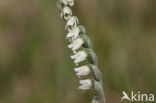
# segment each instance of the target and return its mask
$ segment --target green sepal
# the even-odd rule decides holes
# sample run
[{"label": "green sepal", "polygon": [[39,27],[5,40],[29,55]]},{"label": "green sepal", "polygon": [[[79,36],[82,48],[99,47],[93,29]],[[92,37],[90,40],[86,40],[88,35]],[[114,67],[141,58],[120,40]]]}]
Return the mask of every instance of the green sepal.
[{"label": "green sepal", "polygon": [[86,35],[86,30],[84,26],[80,25],[76,26],[78,27],[80,31],[80,35]]},{"label": "green sepal", "polygon": [[93,80],[93,87],[95,91],[97,96],[98,96],[99,103],[106,103],[105,100],[103,90],[104,92],[103,87],[100,82],[99,82],[95,80]]},{"label": "green sepal", "polygon": [[82,46],[84,48],[88,48],[93,49],[93,45],[91,40],[90,39],[87,35],[80,35],[80,36],[83,40],[84,42]]},{"label": "green sepal", "polygon": [[89,64],[88,66],[89,66],[93,74],[95,80],[99,81],[102,85],[103,84],[102,81],[102,74],[100,70],[97,66],[93,64]]},{"label": "green sepal", "polygon": [[95,53],[92,49],[86,48],[88,49],[84,49],[85,51],[88,55],[88,57],[87,57],[90,64],[94,64],[97,65],[98,61],[97,62],[97,57]]}]

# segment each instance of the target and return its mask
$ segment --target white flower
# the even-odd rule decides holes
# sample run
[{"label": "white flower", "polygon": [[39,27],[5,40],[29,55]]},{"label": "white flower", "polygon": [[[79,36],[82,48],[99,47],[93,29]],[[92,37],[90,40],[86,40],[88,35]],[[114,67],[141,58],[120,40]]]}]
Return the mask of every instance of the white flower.
[{"label": "white flower", "polygon": [[78,27],[74,27],[66,36],[66,39],[70,40],[68,41],[70,42],[77,38],[79,36],[80,30]]},{"label": "white flower", "polygon": [[74,4],[74,0],[62,0],[63,4],[66,5],[73,6]]},{"label": "white flower", "polygon": [[79,24],[78,18],[75,16],[70,16],[70,17],[67,22],[65,28],[66,29],[70,32],[71,31],[73,31],[71,30]]},{"label": "white flower", "polygon": [[68,45],[68,48],[71,48],[74,53],[76,53],[76,50],[80,48],[84,42],[82,38],[80,37],[78,37],[78,38],[74,40],[71,44]]},{"label": "white flower", "polygon": [[84,61],[87,57],[88,56],[86,52],[84,51],[80,51],[78,52],[72,56],[71,55],[71,59],[75,59],[74,62],[77,66],[79,64],[79,62]]},{"label": "white flower", "polygon": [[81,87],[80,85],[79,88],[80,89],[85,90],[90,89],[92,85],[92,81],[89,79],[85,79],[87,80],[80,80]]},{"label": "white flower", "polygon": [[65,6],[62,11],[61,16],[62,18],[63,16],[65,20],[68,20],[69,18],[72,14],[72,10],[67,6]]},{"label": "white flower", "polygon": [[79,76],[85,76],[89,74],[90,72],[90,68],[86,65],[87,66],[83,66],[76,68],[74,68],[75,72],[77,72],[76,75]]},{"label": "white flower", "polygon": [[74,0],[68,0],[68,4],[71,6],[75,5],[74,4]]}]

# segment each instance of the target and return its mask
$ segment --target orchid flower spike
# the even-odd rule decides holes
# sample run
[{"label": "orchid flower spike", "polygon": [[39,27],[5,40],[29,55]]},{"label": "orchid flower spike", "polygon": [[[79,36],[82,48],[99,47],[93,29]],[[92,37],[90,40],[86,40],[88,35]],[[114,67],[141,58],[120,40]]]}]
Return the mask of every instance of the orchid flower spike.
[{"label": "orchid flower spike", "polygon": [[79,65],[78,64],[86,59],[88,55],[85,51],[80,51],[78,52],[72,56],[71,55],[71,59],[75,59],[74,60],[75,65]]},{"label": "orchid flower spike", "polygon": [[89,66],[85,65],[86,66],[77,67],[79,68],[74,68],[75,72],[78,72],[76,74],[78,77],[83,76],[85,76],[89,74],[91,70],[90,70]]},{"label": "orchid flower spike", "polygon": [[73,28],[77,26],[79,23],[78,18],[75,16],[71,16],[68,20],[66,24],[65,29],[67,29],[69,32],[73,30]]},{"label": "orchid flower spike", "polygon": [[92,85],[92,80],[88,79],[84,80],[80,80],[80,81],[81,86],[79,86],[79,89],[86,90],[90,89]]},{"label": "orchid flower spike", "polygon": [[104,93],[103,92],[103,88],[102,75],[100,70],[98,69],[97,64],[97,57],[94,51],[93,50],[93,46],[92,42],[86,34],[86,30],[85,30],[84,26],[80,25],[77,16],[73,16],[72,13],[71,6],[75,5],[74,4],[74,0],[56,0],[56,4],[61,14],[61,16],[66,22],[65,28],[68,32],[67,36],[66,34],[66,38],[70,43],[68,46],[68,48],[73,49],[71,50],[75,53],[69,57],[74,60],[74,64],[77,66],[78,66],[80,62],[85,61],[87,58],[87,65],[85,65],[78,67],[74,68],[74,72],[75,70],[77,77],[86,76],[91,73],[92,73],[93,77],[93,79],[80,80],[80,84],[79,89],[84,90],[91,89],[89,88],[93,87],[95,94],[93,98],[91,103],[105,103]]},{"label": "orchid flower spike", "polygon": [[62,17],[66,20],[68,20],[72,14],[72,10],[67,6],[64,6],[63,11],[62,9],[61,17]]}]

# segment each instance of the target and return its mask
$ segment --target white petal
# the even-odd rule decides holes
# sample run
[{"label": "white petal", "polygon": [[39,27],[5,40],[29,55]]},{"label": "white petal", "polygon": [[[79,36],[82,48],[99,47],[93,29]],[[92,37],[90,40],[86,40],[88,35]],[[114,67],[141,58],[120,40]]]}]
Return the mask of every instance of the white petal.
[{"label": "white petal", "polygon": [[71,55],[71,59],[75,59],[74,62],[77,66],[79,64],[79,62],[84,61],[87,57],[88,56],[86,52],[84,51],[80,51],[78,52],[72,56]]},{"label": "white petal", "polygon": [[87,80],[80,80],[81,87],[80,85],[79,89],[84,89],[82,90],[89,89],[90,89],[92,85],[92,81],[89,79],[85,79]]},{"label": "white petal", "polygon": [[[70,42],[76,39],[79,35],[80,31],[78,27],[74,27],[72,31],[68,31],[70,32],[66,35],[66,39],[70,40],[68,41]],[[69,26],[66,26],[66,30],[68,27]]]},{"label": "white petal", "polygon": [[70,44],[66,47],[70,48],[73,48],[73,44]]},{"label": "white petal", "polygon": [[74,33],[70,32],[66,35],[66,39],[68,39],[72,37],[74,35],[72,34]]},{"label": "white petal", "polygon": [[76,59],[76,55],[72,55],[74,56],[71,56],[71,59]]},{"label": "white petal", "polygon": [[84,42],[82,41],[78,42],[77,42],[72,49],[74,51],[80,48]]},{"label": "white petal", "polygon": [[72,17],[67,21],[67,25],[74,25],[75,21],[76,20]]},{"label": "white petal", "polygon": [[76,73],[77,71],[76,75],[79,76],[84,76],[89,74],[90,72],[90,68],[87,66],[82,66],[78,68],[73,69],[75,70]]},{"label": "white petal", "polygon": [[79,85],[79,89],[83,90],[87,90],[91,88],[87,86],[82,86],[84,85],[80,86]]},{"label": "white petal", "polygon": [[74,35],[72,39],[74,40],[75,39],[79,36],[80,31],[78,27],[74,27],[76,28],[73,28],[73,31]]},{"label": "white petal", "polygon": [[83,57],[75,59],[74,63],[77,65],[81,62],[85,60],[86,58],[87,57]]},{"label": "white petal", "polygon": [[72,42],[72,43],[68,45],[68,48],[72,48],[72,51],[75,51],[81,47],[84,42],[80,37],[76,39]]},{"label": "white petal", "polygon": [[75,54],[78,52],[74,51],[72,52]]},{"label": "white petal", "polygon": [[67,14],[72,15],[72,13],[71,9],[67,6],[66,5],[63,9],[63,13],[64,15]]},{"label": "white petal", "polygon": [[91,80],[89,79],[85,79],[87,80],[80,80],[80,84],[85,85],[91,85]]}]

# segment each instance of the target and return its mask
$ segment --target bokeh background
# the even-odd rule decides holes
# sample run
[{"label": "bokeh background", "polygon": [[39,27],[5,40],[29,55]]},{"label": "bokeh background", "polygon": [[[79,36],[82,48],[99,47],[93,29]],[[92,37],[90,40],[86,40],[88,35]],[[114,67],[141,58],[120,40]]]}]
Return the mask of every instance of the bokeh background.
[{"label": "bokeh background", "polygon": [[[1,0],[0,3],[0,103],[90,103],[93,94],[92,90],[86,92],[78,90],[79,83],[73,69],[75,66],[69,56],[73,54],[67,47],[68,43],[65,38],[67,32],[64,29],[65,22],[61,19],[54,0]],[[81,24],[85,26],[88,35],[94,43],[94,49],[97,54],[99,61],[99,67],[103,74],[103,79],[106,98],[108,103],[121,103],[122,91],[124,90],[129,93],[131,91],[141,91],[141,93],[152,93],[156,94],[156,19],[156,0],[75,0],[76,2],[73,8],[74,14],[78,16]]]}]

